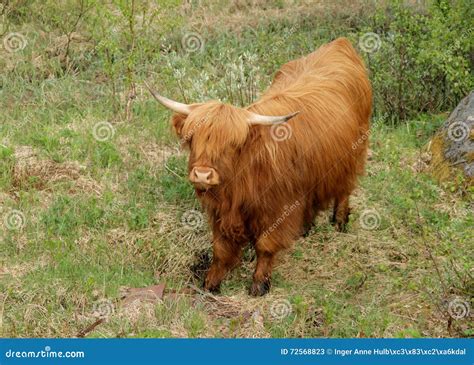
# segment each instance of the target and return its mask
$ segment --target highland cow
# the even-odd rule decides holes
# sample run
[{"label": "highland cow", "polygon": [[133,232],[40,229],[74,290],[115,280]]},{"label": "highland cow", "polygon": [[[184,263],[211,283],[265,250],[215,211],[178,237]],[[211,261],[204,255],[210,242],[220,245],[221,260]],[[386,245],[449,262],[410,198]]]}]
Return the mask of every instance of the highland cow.
[{"label": "highland cow", "polygon": [[363,174],[367,154],[369,122],[372,103],[372,91],[363,62],[347,39],[339,38],[306,56],[283,65],[277,73],[271,86],[258,101],[244,109],[216,101],[194,104],[182,104],[159,95],[147,86],[158,101],[173,111],[172,124],[176,133],[189,147],[189,180],[194,185],[197,196],[208,215],[213,236],[213,260],[204,282],[205,289],[217,292],[227,272],[240,263],[242,248],[250,242],[255,246],[257,261],[250,292],[254,296],[264,295],[269,290],[273,263],[277,253],[290,246],[292,242],[310,228],[317,213],[333,205],[333,221],[339,230],[344,229],[349,217],[349,197],[355,188],[359,176]]}]

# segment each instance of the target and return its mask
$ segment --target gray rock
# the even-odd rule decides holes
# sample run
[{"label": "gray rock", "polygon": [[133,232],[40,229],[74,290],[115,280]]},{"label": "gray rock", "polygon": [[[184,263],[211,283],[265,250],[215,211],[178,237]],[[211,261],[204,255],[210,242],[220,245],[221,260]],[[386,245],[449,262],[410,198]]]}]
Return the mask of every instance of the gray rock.
[{"label": "gray rock", "polygon": [[[449,161],[451,165],[463,169],[466,175],[472,179],[474,176],[474,161],[472,156],[474,155],[474,140],[471,136],[474,126],[474,90],[461,101],[451,114],[442,127],[444,134],[444,140],[446,148],[444,152],[445,159]],[[469,152],[471,156],[469,161],[468,156]]]}]

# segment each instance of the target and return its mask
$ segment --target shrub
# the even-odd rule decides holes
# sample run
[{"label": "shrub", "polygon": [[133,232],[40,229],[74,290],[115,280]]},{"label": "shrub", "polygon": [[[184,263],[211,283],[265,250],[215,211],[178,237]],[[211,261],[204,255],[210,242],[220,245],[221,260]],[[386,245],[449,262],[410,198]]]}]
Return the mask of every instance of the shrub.
[{"label": "shrub", "polygon": [[396,120],[404,120],[415,117],[420,112],[437,113],[450,110],[474,87],[474,79],[469,58],[473,48],[473,39],[469,1],[450,2],[442,0],[432,3],[425,12],[410,7],[399,2],[386,9],[380,9],[373,18],[374,27],[366,27],[359,32],[359,37],[363,37],[366,31],[376,32],[380,41],[380,47],[375,51],[366,55],[374,90],[375,113],[379,115],[387,115]]},{"label": "shrub", "polygon": [[[248,105],[258,96],[257,91],[267,86],[278,67],[283,63],[308,53],[337,36],[348,36],[358,45],[368,64],[374,91],[374,114],[399,121],[413,118],[419,113],[436,113],[450,111],[474,86],[473,64],[474,56],[474,42],[472,20],[474,10],[469,0],[435,0],[426,6],[412,5],[400,0],[385,4],[361,5],[358,11],[328,5],[326,13],[309,6],[304,13],[288,6],[285,17],[262,17],[255,27],[250,22],[239,24],[241,33],[232,31],[230,25],[220,23],[218,27],[206,27],[189,14],[189,21],[184,25],[183,8],[178,0],[164,0],[157,3],[149,0],[124,1],[68,0],[58,2],[51,0],[21,0],[7,3],[0,11],[3,32],[26,32],[28,44],[24,52],[0,55],[0,66],[9,71],[0,80],[1,89],[14,88],[17,83],[40,83],[46,79],[80,75],[99,87],[106,86],[104,97],[110,100],[110,109],[117,117],[130,120],[134,110],[132,105],[137,94],[135,86],[142,79],[151,75],[171,97],[178,97],[187,102],[218,99],[238,105]],[[376,48],[366,52],[364,41],[368,33],[375,34]],[[199,46],[197,50],[186,50],[183,41],[186,34],[196,35],[197,27],[199,32],[188,46]],[[262,2],[263,9],[272,2]]]}]

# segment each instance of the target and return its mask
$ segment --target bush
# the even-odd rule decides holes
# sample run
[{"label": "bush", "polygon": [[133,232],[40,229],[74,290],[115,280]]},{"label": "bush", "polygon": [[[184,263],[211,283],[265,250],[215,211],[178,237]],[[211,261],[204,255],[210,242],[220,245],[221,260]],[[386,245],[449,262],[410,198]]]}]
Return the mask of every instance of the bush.
[{"label": "bush", "polygon": [[387,115],[396,120],[404,120],[415,117],[420,112],[438,113],[451,110],[474,87],[474,79],[469,58],[473,50],[472,14],[472,8],[467,1],[450,2],[442,0],[434,2],[425,13],[400,3],[377,13],[373,18],[374,28],[364,28],[359,34],[361,40],[366,31],[376,32],[380,48],[370,49],[366,56],[374,88],[375,114]]},{"label": "bush", "polygon": [[[189,22],[184,23],[183,8],[179,0],[164,0],[157,3],[149,0],[123,1],[70,0],[60,1],[21,0],[7,3],[1,10],[3,36],[8,32],[24,32],[29,44],[24,51],[0,56],[0,66],[9,72],[0,79],[0,89],[14,88],[19,83],[41,83],[46,79],[78,75],[105,89],[111,112],[119,118],[130,120],[134,111],[132,105],[137,93],[135,86],[141,79],[154,75],[154,81],[167,90],[168,95],[190,102],[216,98],[238,105],[247,105],[258,96],[257,90],[264,89],[279,66],[283,63],[311,52],[322,44],[340,36],[349,36],[359,47],[367,62],[374,91],[374,114],[396,120],[407,120],[421,113],[436,113],[450,111],[474,86],[473,66],[474,40],[472,25],[473,9],[469,0],[434,0],[429,6],[409,5],[399,0],[387,5],[364,5],[353,15],[347,9],[335,7],[331,12],[319,13],[310,6],[304,14],[289,7],[285,17],[263,17],[256,27],[244,22],[239,33],[231,30],[231,26],[226,24],[204,27],[190,14]],[[194,39],[202,49],[189,53],[183,43],[185,34],[195,35],[196,27],[202,28]],[[214,8],[209,4],[209,13]]]}]

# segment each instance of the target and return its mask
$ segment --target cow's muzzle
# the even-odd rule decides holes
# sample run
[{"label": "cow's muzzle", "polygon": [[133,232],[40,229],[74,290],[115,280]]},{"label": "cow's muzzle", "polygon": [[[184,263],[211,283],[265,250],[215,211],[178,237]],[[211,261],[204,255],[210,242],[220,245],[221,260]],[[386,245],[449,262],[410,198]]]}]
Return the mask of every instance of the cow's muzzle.
[{"label": "cow's muzzle", "polygon": [[196,188],[205,190],[212,186],[219,184],[220,180],[217,172],[214,168],[208,167],[204,167],[200,166],[198,167],[194,167],[191,171],[189,177],[190,181],[196,186]]}]

